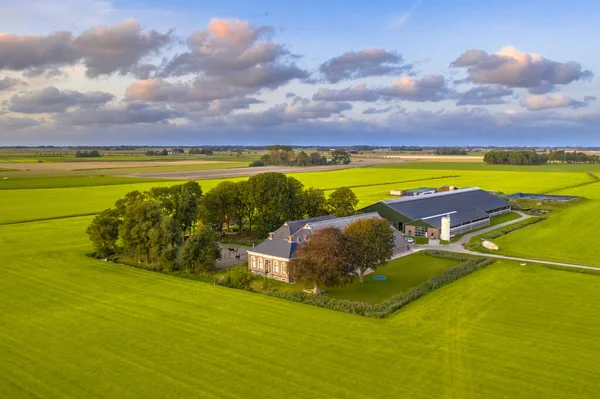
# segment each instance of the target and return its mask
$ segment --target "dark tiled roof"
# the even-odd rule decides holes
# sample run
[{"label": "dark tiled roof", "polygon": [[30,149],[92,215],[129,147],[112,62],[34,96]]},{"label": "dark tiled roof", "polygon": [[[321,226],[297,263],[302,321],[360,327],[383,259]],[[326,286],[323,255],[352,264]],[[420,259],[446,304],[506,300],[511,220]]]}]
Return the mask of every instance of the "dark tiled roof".
[{"label": "dark tiled roof", "polygon": [[295,242],[290,243],[287,239],[283,240],[281,239],[267,239],[257,246],[248,251],[251,252],[255,252],[272,256],[277,257],[289,259],[292,256],[299,244]]},{"label": "dark tiled roof", "polygon": [[382,201],[387,206],[413,220],[417,220],[434,216],[440,216],[452,212],[456,213],[455,217],[462,218],[460,214],[476,208],[485,212],[511,205],[507,201],[478,188],[471,188],[421,196],[404,198]]},{"label": "dark tiled roof", "polygon": [[[470,209],[462,210],[458,212],[449,214],[450,217],[451,227],[454,227],[463,223],[486,218],[489,216],[486,212],[478,208],[472,208]],[[432,226],[437,228],[441,228],[441,222],[443,215],[432,218],[426,218],[421,220],[423,220]]]},{"label": "dark tiled roof", "polygon": [[289,236],[293,235],[299,230],[304,227],[308,223],[312,223],[327,220],[335,219],[335,215],[327,215],[323,216],[294,221],[289,221],[287,222],[274,232],[274,238],[287,240]]}]

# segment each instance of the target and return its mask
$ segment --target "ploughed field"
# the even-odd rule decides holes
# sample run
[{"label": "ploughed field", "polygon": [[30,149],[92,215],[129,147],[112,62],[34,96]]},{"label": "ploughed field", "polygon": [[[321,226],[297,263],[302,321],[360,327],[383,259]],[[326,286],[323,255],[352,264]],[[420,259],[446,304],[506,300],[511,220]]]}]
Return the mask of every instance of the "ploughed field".
[{"label": "ploughed field", "polygon": [[[555,270],[536,265],[501,261],[419,299],[386,320],[371,319],[91,259],[84,255],[92,250],[84,231],[93,217],[68,217],[99,212],[131,190],[143,190],[174,182],[144,183],[78,187],[0,190],[0,224],[0,240],[0,396],[12,398],[31,397],[128,397],[263,397],[418,398],[445,397],[501,398],[506,397],[597,397],[600,373],[596,365],[600,350],[596,332],[600,329],[600,276]],[[482,187],[507,193],[516,191],[586,196],[588,200],[549,215],[549,219],[497,239],[503,253],[598,265],[594,238],[600,226],[600,184],[580,170],[553,172],[521,172],[512,168],[506,170],[420,169],[371,167],[339,171],[293,174],[306,185],[329,189],[352,185],[363,206],[386,197],[390,189],[445,185]],[[413,267],[445,268],[417,257]],[[201,181],[204,192],[215,186],[220,180]],[[15,223],[35,219],[51,220]]]}]

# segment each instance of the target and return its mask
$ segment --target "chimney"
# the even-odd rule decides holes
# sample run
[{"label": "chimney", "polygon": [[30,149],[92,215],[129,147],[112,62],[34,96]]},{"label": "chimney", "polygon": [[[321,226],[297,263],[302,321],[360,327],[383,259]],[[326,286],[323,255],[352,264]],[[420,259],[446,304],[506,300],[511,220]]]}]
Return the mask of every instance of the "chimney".
[{"label": "chimney", "polygon": [[268,239],[271,240],[273,240],[274,233],[272,232],[270,232],[269,235]]}]

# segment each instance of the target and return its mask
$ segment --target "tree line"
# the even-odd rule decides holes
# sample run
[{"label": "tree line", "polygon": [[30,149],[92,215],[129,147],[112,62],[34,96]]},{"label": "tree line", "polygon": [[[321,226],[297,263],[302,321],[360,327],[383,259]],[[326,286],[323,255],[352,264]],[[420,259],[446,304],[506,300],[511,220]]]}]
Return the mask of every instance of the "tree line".
[{"label": "tree line", "polygon": [[534,151],[522,150],[516,151],[493,150],[484,154],[484,161],[486,164],[505,165],[540,165],[548,163],[548,154],[540,154]]},{"label": "tree line", "polygon": [[255,237],[263,238],[287,221],[334,214],[340,217],[355,214],[358,200],[350,188],[339,188],[326,197],[323,190],[312,188],[305,189],[302,183],[281,173],[263,173],[239,182],[223,181],[205,194],[197,182],[189,182],[169,187],[156,187],[145,192],[133,191],[117,201],[114,207],[106,210],[95,217],[86,231],[94,246],[96,256],[104,258],[115,256],[133,260],[155,270],[166,271],[181,270],[196,273],[212,270],[220,256],[220,250],[216,242],[215,232],[223,233],[223,228],[236,225],[239,233],[246,233]]},{"label": "tree line", "polygon": [[185,270],[191,273],[198,273],[214,269],[217,259],[221,258],[221,252],[212,230],[196,223],[200,209],[202,191],[200,185],[194,181],[170,187],[156,187],[146,192],[132,191],[123,198],[116,201],[114,208],[107,209],[95,217],[86,230],[95,248],[95,255],[99,257],[117,256],[132,260],[154,270],[164,271]]},{"label": "tree line", "polygon": [[295,152],[291,146],[275,145],[267,147],[269,152],[265,154],[258,160],[251,163],[250,166],[284,165],[289,166],[308,166],[334,164],[348,164],[351,162],[350,153],[343,150],[336,150],[331,153],[331,160],[329,160],[319,152],[313,152],[308,155],[305,151]]},{"label": "tree line", "polygon": [[209,147],[205,147],[201,148],[194,148],[190,149],[188,153],[192,155],[213,155],[213,149]]},{"label": "tree line", "polygon": [[442,148],[437,148],[434,152],[434,154],[439,155],[467,155],[467,151],[461,148],[457,147],[440,147]]},{"label": "tree line", "polygon": [[291,220],[296,220],[333,214],[339,217],[355,214],[358,203],[358,199],[352,190],[348,188],[339,188],[326,197],[324,191],[313,187],[305,189],[303,184],[295,178],[287,176],[281,173],[270,172],[259,174],[251,177],[246,181],[233,182],[225,181],[220,183],[204,195],[200,212],[200,220],[207,225],[222,233],[224,227],[230,228],[234,224],[239,232],[243,232],[246,228],[248,234],[262,238],[279,227],[285,222]]},{"label": "tree line", "polygon": [[547,154],[543,153],[541,154],[534,151],[523,150],[515,151],[496,150],[487,152],[484,156],[484,162],[488,164],[507,165],[540,165],[550,163],[590,163],[595,164],[600,163],[600,156],[596,155],[589,155],[585,153],[576,151],[568,152],[561,150],[551,151]]},{"label": "tree line", "polygon": [[146,156],[166,156],[168,155],[168,151],[165,149],[161,149],[163,150],[147,150],[145,153]]},{"label": "tree line", "polygon": [[102,157],[103,155],[97,150],[86,150],[82,151],[78,150],[75,154],[75,157],[80,158],[87,158]]}]

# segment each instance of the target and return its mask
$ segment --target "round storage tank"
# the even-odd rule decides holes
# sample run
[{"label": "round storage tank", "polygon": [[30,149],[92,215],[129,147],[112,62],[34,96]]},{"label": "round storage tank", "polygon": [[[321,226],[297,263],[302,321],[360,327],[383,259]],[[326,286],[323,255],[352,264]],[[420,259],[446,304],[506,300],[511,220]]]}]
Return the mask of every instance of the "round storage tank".
[{"label": "round storage tank", "polygon": [[441,229],[440,236],[441,240],[446,241],[450,241],[450,234],[451,222],[450,217],[451,216],[447,215],[441,218]]}]

